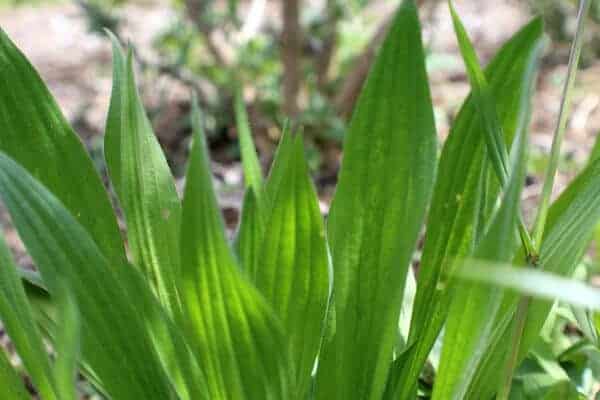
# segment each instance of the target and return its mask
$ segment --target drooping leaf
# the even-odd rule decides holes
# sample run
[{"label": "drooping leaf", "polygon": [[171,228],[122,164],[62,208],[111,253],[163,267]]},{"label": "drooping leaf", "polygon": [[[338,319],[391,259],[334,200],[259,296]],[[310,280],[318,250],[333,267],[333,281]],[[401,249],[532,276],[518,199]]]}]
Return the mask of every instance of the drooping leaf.
[{"label": "drooping leaf", "polygon": [[35,70],[4,32],[0,29],[0,149],[20,164],[51,191],[90,234],[98,246],[114,266],[121,263],[126,259],[124,249],[116,218],[105,189],[83,145],[60,111],[55,101]]},{"label": "drooping leaf", "polygon": [[309,176],[305,158],[302,137],[297,134],[289,143],[291,152],[284,165],[279,157],[273,167],[274,175],[279,168],[283,169],[281,184],[276,189],[271,200],[271,209],[266,212],[264,234],[261,241],[257,266],[252,276],[256,285],[283,323],[289,344],[291,361],[296,375],[294,399],[305,399],[310,385],[310,378],[321,339],[328,295],[327,251],[325,241],[323,223],[315,190]]},{"label": "drooping leaf", "polygon": [[151,295],[142,293],[139,286],[131,291],[127,274],[137,272],[125,265],[113,268],[85,230],[56,198],[21,167],[5,155],[0,153],[0,194],[22,239],[40,271],[44,283],[55,298],[66,285],[71,291],[81,315],[82,349],[84,357],[108,394],[115,398],[170,398],[173,394],[173,389],[162,367],[143,321],[144,310],[137,307],[140,298]]},{"label": "drooping leaf", "polygon": [[436,135],[425,66],[417,9],[412,1],[403,1],[368,77],[358,102],[344,142],[344,156],[337,189],[330,211],[328,233],[334,272],[334,303],[337,329],[332,340],[324,343],[325,357],[320,361],[317,379],[318,399],[380,399],[383,393],[397,335],[397,325],[406,276],[431,192],[435,175]]},{"label": "drooping leaf", "polygon": [[194,351],[198,356],[207,379],[206,388],[210,399],[274,399],[289,398],[290,380],[282,328],[271,309],[257,291],[241,274],[225,236],[223,223],[213,190],[206,147],[200,124],[197,106],[193,105],[194,141],[191,153],[184,197],[181,235],[182,285],[182,301],[187,319],[185,323],[186,334]]},{"label": "drooping leaf", "polygon": [[179,271],[179,248],[178,241],[181,207],[173,179],[166,160],[146,115],[135,85],[131,50],[126,59],[117,41],[113,36],[113,86],[110,107],[106,125],[105,148],[105,156],[110,177],[123,209],[127,226],[127,236],[134,264],[139,267],[154,289],[162,304],[166,305],[170,311],[178,311],[179,303],[176,282]]},{"label": "drooping leaf", "polygon": [[245,185],[254,189],[258,195],[262,190],[263,180],[261,166],[257,154],[252,135],[244,102],[242,91],[238,86],[235,93],[235,110],[237,131],[240,144],[242,165],[243,165]]},{"label": "drooping leaf", "polygon": [[58,393],[47,353],[34,319],[33,314],[26,297],[21,280],[17,273],[16,268],[4,239],[4,235],[0,231],[0,318],[26,369],[38,391],[46,399],[58,399]]},{"label": "drooping leaf", "polygon": [[8,360],[3,350],[0,349],[0,397],[5,399],[18,400],[30,400],[31,397],[26,392],[23,382],[20,378],[17,373]]},{"label": "drooping leaf", "polygon": [[[485,221],[481,220],[481,211],[486,202],[495,203],[494,190],[487,189],[486,198],[481,198],[485,181],[486,169],[484,159],[485,138],[473,97],[468,97],[457,116],[441,154],[437,179],[428,220],[432,222],[428,225],[421,262],[409,342],[411,349],[401,373],[398,386],[402,391],[399,398],[408,398],[415,389],[417,380],[429,353],[445,321],[449,305],[446,281],[457,260],[471,255]],[[496,99],[496,111],[506,137],[504,139],[510,144],[521,119],[520,115],[523,87],[532,55],[536,52],[543,31],[541,19],[535,19],[517,33],[502,48],[487,67],[485,72],[492,96]]]}]

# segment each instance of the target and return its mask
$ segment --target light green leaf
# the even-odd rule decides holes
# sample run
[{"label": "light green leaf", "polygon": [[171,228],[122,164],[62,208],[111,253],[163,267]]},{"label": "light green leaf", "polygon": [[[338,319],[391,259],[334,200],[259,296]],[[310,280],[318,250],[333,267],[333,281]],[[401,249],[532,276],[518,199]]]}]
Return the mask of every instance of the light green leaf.
[{"label": "light green leaf", "polygon": [[174,181],[165,158],[147,117],[135,86],[131,50],[125,60],[118,42],[113,36],[113,86],[110,107],[106,125],[105,148],[105,156],[112,183],[117,194],[124,212],[127,226],[127,235],[134,265],[138,266],[151,284],[161,302],[172,312],[177,312],[180,306],[176,286],[180,267],[178,238],[180,226],[181,205],[175,187]]},{"label": "light green leaf", "polygon": [[[569,278],[586,250],[595,226],[600,218],[600,160],[594,162],[578,175],[550,208],[538,263],[540,269]],[[501,312],[494,331],[495,343],[488,353],[488,357],[474,385],[473,393],[477,396],[486,397],[492,394],[497,388],[497,369],[511,345],[510,334],[513,328],[511,323],[507,323],[514,314],[520,295],[513,293],[506,293]],[[554,301],[535,299],[530,304],[523,335],[521,339],[518,360],[522,360],[538,337]],[[515,261],[522,264],[522,258]]]},{"label": "light green leaf", "polygon": [[258,196],[262,190],[263,180],[261,166],[258,158],[251,131],[245,106],[241,87],[237,87],[235,94],[235,110],[237,131],[239,139],[241,152],[241,158],[244,172],[244,176],[246,187],[253,188]]},{"label": "light green leaf", "polygon": [[272,205],[265,218],[266,222],[260,248],[257,267],[254,271],[253,279],[256,285],[283,323],[289,343],[291,361],[296,375],[296,392],[291,398],[298,399],[305,399],[310,383],[311,372],[314,365],[322,334],[328,295],[328,265],[323,223],[316,193],[310,178],[305,158],[302,136],[297,135],[288,143],[291,147],[290,157],[283,162],[279,157],[273,167],[274,174],[279,168],[283,169],[281,183],[273,194]]},{"label": "light green leaf", "polygon": [[59,311],[59,328],[56,334],[55,346],[56,358],[54,366],[54,375],[56,380],[57,390],[62,400],[77,400],[76,389],[76,372],[79,355],[80,337],[80,325],[78,307],[66,287],[61,294],[59,294],[57,303]]},{"label": "light green leaf", "polygon": [[566,303],[596,310],[600,310],[600,290],[590,286],[582,282],[553,273],[531,268],[519,268],[506,264],[482,263],[471,262],[469,267],[457,270],[457,274],[462,278],[501,287],[543,299],[554,301],[558,300]]},{"label": "light green leaf", "polygon": [[328,233],[334,272],[336,331],[332,341],[324,343],[324,352],[329,354],[320,361],[317,380],[318,399],[380,399],[383,393],[397,336],[397,325],[407,272],[432,189],[436,167],[436,134],[425,66],[417,9],[412,1],[404,1],[398,12],[368,77],[358,102],[344,142],[344,154],[338,185],[329,216]]},{"label": "light green leaf", "polygon": [[[485,153],[485,141],[480,118],[474,103],[474,97],[469,97],[462,106],[443,148],[439,163],[437,179],[428,220],[428,225],[421,262],[409,342],[412,346],[405,365],[402,369],[398,387],[402,390],[399,398],[409,398],[415,387],[425,361],[445,321],[450,303],[447,290],[447,279],[457,260],[472,255],[475,243],[483,230],[486,220],[482,220],[480,210],[486,208],[486,202],[495,202],[495,189],[489,189],[482,199],[486,171],[484,159]],[[532,55],[536,52],[543,31],[541,19],[535,19],[517,33],[501,49],[485,70],[492,96],[496,99],[496,111],[506,136],[505,140],[510,143],[522,120],[520,116],[523,86]]]},{"label": "light green leaf", "polygon": [[35,70],[0,28],[0,149],[20,164],[55,195],[88,232],[113,265],[121,264],[125,259],[124,248],[114,212],[100,178],[84,148],[82,143],[63,116],[50,93]]},{"label": "light green leaf", "polygon": [[187,319],[184,323],[187,337],[193,350],[198,356],[207,379],[206,388],[211,400],[248,399],[288,399],[291,385],[282,329],[273,312],[255,288],[242,276],[224,233],[224,227],[213,189],[206,147],[200,124],[197,107],[194,102],[193,114],[194,142],[191,153],[184,198],[181,235],[182,285],[182,301]]},{"label": "light green leaf", "polygon": [[0,153],[0,194],[24,243],[35,262],[51,295],[56,297],[65,286],[69,287],[80,311],[83,355],[108,395],[115,398],[171,398],[173,391],[150,340],[143,318],[145,310],[137,307],[140,298],[151,295],[141,291],[139,285],[132,291],[128,275],[136,271],[124,265],[114,268],[100,251],[89,235],[59,201],[21,167],[5,155]]},{"label": "light green leaf", "polygon": [[0,231],[0,318],[26,369],[38,391],[46,399],[59,399],[57,389],[47,353],[34,319],[32,311],[25,294],[21,280],[4,239],[4,235]]},{"label": "light green leaf", "polygon": [[466,68],[471,87],[471,94],[476,109],[482,122],[484,130],[487,147],[487,155],[502,185],[506,178],[508,167],[507,162],[508,156],[501,125],[498,119],[494,102],[487,80],[484,73],[479,64],[476,53],[465,29],[450,0],[449,4],[454,28],[460,49]]},{"label": "light green leaf", "polygon": [[10,363],[2,349],[0,349],[0,398],[15,400],[30,400],[31,397],[26,392],[23,382],[15,370]]},{"label": "light green leaf", "polygon": [[259,207],[259,202],[253,188],[248,188],[245,193],[243,203],[238,233],[234,243],[241,267],[252,277],[258,265],[258,254],[263,234],[264,225],[261,213]]},{"label": "light green leaf", "polygon": [[[502,291],[497,288],[483,288],[479,285],[466,283],[452,288],[453,293],[446,326],[440,364],[434,387],[433,399],[466,399],[470,384],[478,369],[482,358],[489,345],[490,333],[494,327],[495,317],[501,308],[502,300]],[[516,235],[520,196],[525,174],[525,149],[527,142],[526,135],[521,135],[516,139],[518,147],[514,159],[516,163],[512,170],[512,176],[505,191],[502,205],[493,219],[491,226],[477,246],[473,256],[481,259],[508,262],[512,259],[516,246]]]}]

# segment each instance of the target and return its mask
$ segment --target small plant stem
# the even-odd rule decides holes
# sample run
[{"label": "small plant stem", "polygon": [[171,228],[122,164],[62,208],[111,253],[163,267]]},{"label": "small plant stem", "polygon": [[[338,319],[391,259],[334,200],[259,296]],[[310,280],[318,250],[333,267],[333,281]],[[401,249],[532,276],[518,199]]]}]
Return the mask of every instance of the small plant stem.
[{"label": "small plant stem", "polygon": [[549,207],[554,180],[558,166],[560,155],[560,149],[564,136],[571,103],[572,94],[583,41],[584,21],[592,3],[588,0],[580,0],[577,21],[577,27],[571,48],[570,53],[566,79],[563,89],[562,97],[557,125],[554,133],[549,162],[546,169],[544,183],[541,196],[540,204],[534,226],[533,235],[534,242],[539,246],[543,235]]},{"label": "small plant stem", "polygon": [[[585,18],[589,11],[591,2],[587,0],[580,0],[577,21],[577,28],[570,52],[566,81],[563,90],[561,103],[557,125],[554,133],[549,163],[545,173],[545,177],[539,209],[536,218],[533,231],[533,238],[534,252],[529,252],[526,248],[529,267],[536,268],[538,264],[538,258],[547,217],[554,180],[558,165],[561,145],[565,134],[567,119],[569,112],[572,92],[581,51]],[[505,366],[502,379],[497,398],[499,400],[505,400],[509,398],[514,371],[518,365],[518,359],[521,341],[524,331],[531,299],[527,296],[522,296],[518,304],[515,316],[514,326],[511,337],[511,348]]]}]

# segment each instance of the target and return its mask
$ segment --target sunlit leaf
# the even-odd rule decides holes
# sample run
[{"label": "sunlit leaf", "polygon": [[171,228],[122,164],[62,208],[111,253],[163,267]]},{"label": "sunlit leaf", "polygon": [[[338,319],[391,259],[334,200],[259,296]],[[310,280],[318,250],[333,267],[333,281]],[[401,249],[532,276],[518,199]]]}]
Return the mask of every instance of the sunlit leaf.
[{"label": "sunlit leaf", "polygon": [[176,282],[179,271],[179,235],[181,206],[166,159],[153,132],[136,89],[131,51],[125,60],[117,40],[113,36],[113,85],[110,108],[106,125],[105,148],[105,156],[112,183],[118,196],[125,215],[128,241],[134,264],[139,267],[154,289],[162,303],[172,311],[180,309]]},{"label": "sunlit leaf", "polygon": [[181,239],[182,259],[182,299],[187,320],[184,327],[193,350],[198,356],[207,379],[206,388],[210,399],[276,399],[289,398],[290,382],[286,350],[282,329],[273,312],[259,293],[242,275],[224,234],[224,227],[213,189],[204,137],[200,125],[198,109],[194,106],[193,118],[194,128],[194,142],[191,153],[183,204]]},{"label": "sunlit leaf", "polygon": [[318,399],[380,399],[383,393],[397,336],[397,323],[408,269],[432,190],[436,167],[436,135],[416,5],[411,1],[404,1],[397,14],[368,77],[355,109],[344,143],[344,152],[339,181],[329,215],[328,233],[334,272],[334,304],[336,316],[336,331],[331,341],[324,343],[324,356],[320,361],[317,379]]},{"label": "sunlit leaf", "polygon": [[[450,302],[447,290],[447,279],[457,260],[472,254],[476,241],[480,236],[486,221],[481,219],[481,209],[487,209],[486,202],[494,205],[496,198],[493,188],[482,194],[487,172],[484,161],[485,151],[485,134],[472,96],[463,105],[457,116],[441,154],[436,185],[429,214],[426,237],[421,262],[409,342],[412,346],[399,380],[399,398],[408,398],[415,389],[417,381],[427,357],[445,322]],[[540,19],[535,19],[517,33],[504,45],[485,70],[491,94],[496,101],[496,110],[507,142],[511,142],[519,124],[523,122],[520,114],[523,108],[523,83],[530,74],[529,67],[532,56],[537,50],[542,33],[542,23]]]},{"label": "sunlit leaf", "polygon": [[277,169],[283,169],[281,182],[275,189],[271,202],[271,208],[266,212],[264,233],[261,242],[257,266],[252,275],[254,282],[283,323],[289,343],[291,360],[296,376],[296,392],[292,398],[305,399],[309,388],[311,372],[313,368],[320,342],[327,303],[328,289],[327,251],[325,241],[323,223],[315,190],[309,176],[304,151],[302,136],[297,135],[288,143],[291,147],[290,157],[284,160],[278,158],[273,167],[273,173],[278,174]]}]

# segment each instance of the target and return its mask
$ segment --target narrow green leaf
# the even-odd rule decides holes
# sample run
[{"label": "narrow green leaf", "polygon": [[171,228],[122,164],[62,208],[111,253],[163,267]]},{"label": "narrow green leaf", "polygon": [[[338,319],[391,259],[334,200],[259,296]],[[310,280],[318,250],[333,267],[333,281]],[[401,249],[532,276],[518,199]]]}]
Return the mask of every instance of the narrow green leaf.
[{"label": "narrow green leaf", "polygon": [[[447,290],[447,279],[457,260],[470,256],[485,223],[480,212],[486,202],[495,201],[495,190],[487,189],[486,198],[481,198],[486,171],[484,159],[485,143],[480,118],[474,103],[474,99],[471,95],[463,105],[453,125],[440,157],[437,179],[428,220],[429,222],[421,262],[409,342],[411,352],[402,370],[398,385],[401,391],[398,398],[409,398],[415,389],[418,377],[433,345],[445,321],[450,303]],[[528,67],[537,48],[543,31],[541,19],[535,19],[512,37],[497,54],[485,70],[492,96],[496,99],[496,110],[505,134],[504,140],[510,143],[523,120],[519,114],[523,107],[523,83],[530,72]]]},{"label": "narrow green leaf", "polygon": [[475,107],[483,123],[488,152],[487,153],[493,167],[502,185],[506,179],[508,164],[507,163],[508,156],[501,125],[498,120],[495,104],[485,75],[479,65],[478,59],[474,49],[466,31],[450,0],[449,6],[455,31],[463,59],[467,70],[467,74],[472,88],[471,94],[474,99]]},{"label": "narrow green leaf", "polygon": [[23,382],[7,358],[3,350],[0,349],[0,398],[15,400],[30,400],[31,398],[26,391]]},{"label": "narrow green leaf", "polygon": [[296,392],[291,398],[298,399],[305,399],[310,385],[310,376],[314,365],[322,334],[328,295],[328,265],[323,223],[316,193],[310,178],[304,154],[304,149],[301,135],[295,135],[291,144],[291,155],[286,164],[276,162],[272,170],[283,168],[282,180],[272,199],[272,207],[265,219],[266,223],[259,253],[260,262],[254,272],[254,282],[283,323],[289,343],[291,360],[296,376]]},{"label": "narrow green leaf", "polygon": [[[271,213],[276,193],[282,185],[286,169],[284,166],[290,165],[294,147],[291,133],[286,125],[283,130],[282,137],[277,148],[268,178],[262,187],[257,190],[250,188],[246,192],[238,233],[234,244],[243,269],[247,271],[249,276],[254,276],[257,267],[258,255],[263,238],[266,217]],[[248,191],[253,191],[251,196]]]},{"label": "narrow green leaf", "polygon": [[246,187],[250,187],[254,189],[257,194],[262,190],[262,186],[263,180],[261,166],[257,154],[250,127],[242,93],[241,87],[237,87],[235,94],[235,106],[236,124],[240,145],[242,162]]},{"label": "narrow green leaf", "polygon": [[[450,0],[449,5],[454,27],[461,52],[468,74],[475,106],[481,119],[485,134],[487,154],[500,185],[505,185],[508,174],[508,155],[507,146],[504,141],[505,135],[497,115],[495,101],[484,73],[478,61],[475,50],[459,17]],[[535,249],[529,233],[519,213],[518,226],[522,241],[529,255],[534,253]],[[525,87],[532,86],[528,82],[535,82],[535,71],[533,71],[525,82]],[[529,110],[529,95],[521,103],[521,108]],[[527,123],[530,118],[526,118]],[[538,63],[534,62],[534,66]]]},{"label": "narrow green leaf", "polygon": [[324,343],[325,351],[331,353],[320,362],[317,382],[318,398],[357,399],[380,399],[384,391],[396,339],[399,314],[408,268],[432,190],[436,167],[436,134],[424,60],[417,9],[413,1],[404,1],[399,10],[368,77],[358,102],[344,142],[344,156],[337,189],[330,211],[328,233],[334,272],[336,331],[332,341]]},{"label": "narrow green leaf", "polygon": [[56,380],[57,390],[60,395],[60,400],[77,400],[76,389],[76,372],[79,355],[80,337],[80,325],[78,307],[66,287],[58,297],[59,321],[59,329],[57,330],[55,343],[56,360],[54,366],[54,375]]},{"label": "narrow green leaf", "polygon": [[65,284],[70,289],[81,314],[82,351],[86,360],[103,385],[103,389],[113,398],[171,398],[173,391],[151,342],[143,320],[144,310],[137,307],[140,298],[146,296],[137,286],[135,291],[129,289],[127,274],[136,272],[124,264],[115,269],[104,256],[86,231],[54,196],[21,167],[5,155],[0,153],[0,192],[21,237],[36,264],[51,295],[57,297]]},{"label": "narrow green leaf", "polygon": [[241,267],[251,276],[253,275],[258,263],[258,254],[263,234],[264,225],[259,207],[259,202],[253,188],[248,188],[245,193],[243,203],[238,233],[234,244],[236,249]]},{"label": "narrow green leaf", "polygon": [[89,233],[114,266],[125,261],[125,253],[119,228],[106,191],[98,174],[82,143],[63,116],[53,98],[36,71],[0,28],[0,149],[20,164],[51,191]]},{"label": "narrow green leaf", "polygon": [[213,189],[204,137],[200,125],[198,109],[194,102],[193,114],[194,142],[191,153],[183,204],[181,236],[182,284],[182,301],[187,318],[185,328],[193,350],[198,356],[207,379],[207,389],[210,399],[280,399],[289,398],[291,383],[289,377],[286,352],[282,329],[273,312],[255,288],[242,276],[225,236],[223,223]]},{"label": "narrow green leaf", "polygon": [[128,240],[134,264],[139,267],[154,289],[161,302],[172,312],[179,310],[179,303],[176,282],[180,267],[178,238],[180,226],[181,205],[175,187],[174,181],[163,153],[151,127],[136,89],[131,50],[125,60],[118,42],[113,36],[113,86],[110,107],[106,125],[105,148],[105,156],[112,183],[118,196],[125,215]]},{"label": "narrow green leaf", "polygon": [[[600,161],[595,161],[583,171],[576,178],[553,204],[549,211],[538,263],[540,269],[566,277],[570,277],[587,248],[593,231],[600,218]],[[488,397],[497,389],[497,369],[511,345],[510,340],[512,323],[507,323],[515,312],[520,296],[514,293],[506,293],[501,312],[494,331],[495,342],[488,353],[489,356],[474,386],[473,392],[475,396]],[[536,340],[551,309],[553,301],[533,299],[529,307],[524,332],[521,338],[518,360],[522,360]],[[512,262],[518,264],[523,262],[522,258]]]},{"label": "narrow green leaf", "polygon": [[35,322],[31,308],[28,302],[14,263],[4,239],[4,235],[0,231],[0,318],[26,369],[38,391],[46,399],[59,399],[48,356]]},{"label": "narrow green leaf", "polygon": [[478,263],[474,262],[469,267],[458,270],[457,273],[463,278],[517,291],[521,293],[552,301],[558,300],[570,304],[600,311],[600,290],[579,281],[552,273],[531,268],[519,268],[505,264]]},{"label": "narrow green leaf", "polygon": [[[497,288],[482,288],[481,285],[467,283],[450,289],[454,292],[446,326],[440,364],[434,387],[433,399],[466,399],[470,384],[478,369],[482,358],[489,345],[490,333],[494,327],[495,315],[499,312],[502,302],[502,291]],[[525,135],[521,135],[516,140],[519,147],[515,158],[516,164],[512,170],[512,176],[505,191],[502,205],[495,216],[489,229],[475,249],[474,256],[479,259],[502,262],[509,262],[513,258],[516,247],[516,235],[520,196],[525,174],[525,149],[528,142]]]}]

